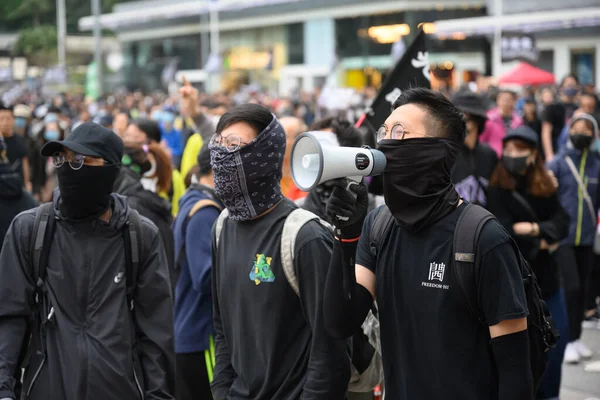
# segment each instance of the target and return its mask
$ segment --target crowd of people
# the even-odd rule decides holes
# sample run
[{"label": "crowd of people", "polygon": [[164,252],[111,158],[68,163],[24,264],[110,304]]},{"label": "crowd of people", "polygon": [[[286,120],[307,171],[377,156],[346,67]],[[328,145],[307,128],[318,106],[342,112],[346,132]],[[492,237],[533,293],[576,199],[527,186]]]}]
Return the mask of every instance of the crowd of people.
[{"label": "crowd of people", "polygon": [[[66,92],[47,101],[29,92],[14,103],[0,106],[0,400],[17,399],[337,399],[360,400],[387,399],[559,399],[562,363],[577,363],[595,354],[582,340],[582,327],[600,329],[600,147],[598,94],[569,75],[557,87],[529,88],[520,93],[504,88],[463,88],[452,94],[417,88],[403,90],[382,127],[355,126],[355,110],[325,110],[319,104],[319,91],[279,99],[254,90],[236,94],[202,94],[186,81],[175,95],[117,92],[92,102]],[[324,182],[305,194],[293,182],[289,154],[297,135],[310,130],[343,147],[371,146],[383,152],[388,163],[385,172],[348,188],[345,177]],[[378,93],[368,88],[357,99],[366,109]],[[458,237],[473,237],[470,250],[463,251]]]}]

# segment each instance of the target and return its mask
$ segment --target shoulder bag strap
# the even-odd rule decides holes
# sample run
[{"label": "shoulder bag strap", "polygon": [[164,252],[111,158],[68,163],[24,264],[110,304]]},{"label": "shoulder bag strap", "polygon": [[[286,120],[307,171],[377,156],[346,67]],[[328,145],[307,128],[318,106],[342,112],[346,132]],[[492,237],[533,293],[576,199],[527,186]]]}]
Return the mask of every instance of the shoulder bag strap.
[{"label": "shoulder bag strap", "polygon": [[586,187],[572,160],[567,156],[565,156],[565,160],[572,174],[573,175],[586,202],[593,222],[597,219],[596,214],[594,210],[593,204]]},{"label": "shoulder bag strap", "polygon": [[537,214],[530,205],[527,201],[518,191],[514,190],[511,192],[513,197],[530,215],[533,219],[535,221],[539,221]]}]

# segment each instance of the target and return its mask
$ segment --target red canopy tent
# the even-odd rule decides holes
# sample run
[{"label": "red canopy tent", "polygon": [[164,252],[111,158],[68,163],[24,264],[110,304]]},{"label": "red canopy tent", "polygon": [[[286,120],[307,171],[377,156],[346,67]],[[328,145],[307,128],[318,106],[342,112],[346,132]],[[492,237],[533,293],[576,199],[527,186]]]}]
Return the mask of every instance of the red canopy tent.
[{"label": "red canopy tent", "polygon": [[503,84],[532,85],[533,86],[538,85],[551,84],[555,84],[555,76],[551,73],[523,62],[498,79],[498,83]]}]

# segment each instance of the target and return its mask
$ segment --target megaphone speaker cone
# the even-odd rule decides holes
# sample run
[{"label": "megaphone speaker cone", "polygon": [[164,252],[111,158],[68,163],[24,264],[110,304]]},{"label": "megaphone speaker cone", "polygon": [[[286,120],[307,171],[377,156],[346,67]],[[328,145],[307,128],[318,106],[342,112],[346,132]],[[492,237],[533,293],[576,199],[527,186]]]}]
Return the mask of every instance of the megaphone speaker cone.
[{"label": "megaphone speaker cone", "polygon": [[293,145],[291,153],[291,171],[294,182],[300,190],[309,191],[321,183],[330,180],[345,177],[358,181],[364,176],[377,175],[384,171],[386,164],[386,159],[382,152],[368,148],[343,147],[332,145],[330,141],[318,139],[320,132],[307,132],[298,136]]}]

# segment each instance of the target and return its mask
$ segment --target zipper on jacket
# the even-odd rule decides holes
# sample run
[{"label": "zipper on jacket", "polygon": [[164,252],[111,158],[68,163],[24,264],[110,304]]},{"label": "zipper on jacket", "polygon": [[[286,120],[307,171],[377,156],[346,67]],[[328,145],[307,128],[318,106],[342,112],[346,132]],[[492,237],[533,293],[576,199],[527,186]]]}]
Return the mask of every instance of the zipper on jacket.
[{"label": "zipper on jacket", "polygon": [[[583,220],[583,204],[584,198],[582,188],[578,187],[578,210],[577,225],[575,241],[575,246],[579,246],[581,241],[582,230]],[[587,188],[586,176],[585,178],[585,167],[588,153],[587,149],[582,152],[582,158],[580,164],[579,174],[584,184]]]},{"label": "zipper on jacket", "polygon": [[134,378],[138,391],[140,395],[140,399],[144,399],[143,391],[140,384],[139,379],[138,379],[135,367],[135,363],[133,369]]},{"label": "zipper on jacket", "polygon": [[38,378],[40,373],[41,373],[41,370],[45,364],[46,358],[47,357],[43,357],[41,362],[35,373],[29,386],[27,390],[26,396],[28,397],[30,394],[32,390],[34,385]]},{"label": "zipper on jacket", "polygon": [[[82,303],[84,307],[83,314],[83,322],[80,328],[81,340],[81,360],[82,364],[81,375],[81,398],[87,398],[88,387],[89,363],[88,343],[87,342],[86,330],[88,317],[89,293],[89,286],[91,270],[91,263],[88,257],[84,257],[84,265],[87,264],[88,268],[83,268],[83,273],[84,273],[82,286],[84,290],[82,294]],[[92,223],[92,233],[95,233],[96,229],[95,220]],[[87,254],[88,247],[86,246],[86,251],[81,254]]]}]

